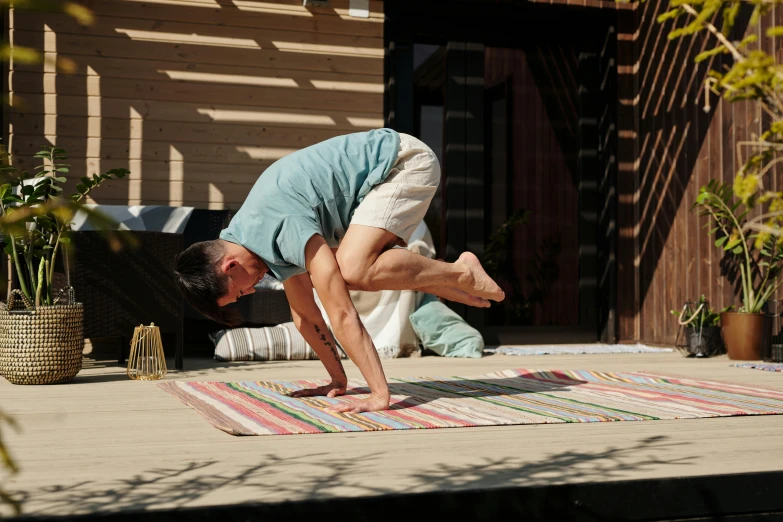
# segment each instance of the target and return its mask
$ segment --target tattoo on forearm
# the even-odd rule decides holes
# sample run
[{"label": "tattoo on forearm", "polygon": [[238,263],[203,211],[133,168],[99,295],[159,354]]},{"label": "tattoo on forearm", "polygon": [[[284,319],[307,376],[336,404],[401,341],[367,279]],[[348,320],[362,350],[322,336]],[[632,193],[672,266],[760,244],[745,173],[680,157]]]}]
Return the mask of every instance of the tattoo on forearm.
[{"label": "tattoo on forearm", "polygon": [[334,347],[331,347],[331,350],[334,357],[340,367],[343,376],[345,376],[344,368],[343,367],[339,355]]},{"label": "tattoo on forearm", "polygon": [[336,348],[332,343],[327,340],[326,334],[322,333],[321,329],[317,325],[313,327],[315,327],[316,333],[320,334],[321,341],[323,342],[325,346],[329,348],[337,363],[341,371],[343,376],[345,376],[345,372],[341,362],[341,358]]}]

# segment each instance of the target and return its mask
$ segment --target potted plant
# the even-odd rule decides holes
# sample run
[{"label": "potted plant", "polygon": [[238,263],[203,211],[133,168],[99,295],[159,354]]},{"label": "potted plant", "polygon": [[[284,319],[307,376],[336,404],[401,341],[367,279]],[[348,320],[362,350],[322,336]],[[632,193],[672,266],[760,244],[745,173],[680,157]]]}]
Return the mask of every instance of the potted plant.
[{"label": "potted plant", "polygon": [[[658,17],[658,22],[670,24],[669,40],[697,37],[707,47],[695,57],[695,61],[708,63],[709,72],[704,81],[704,111],[710,112],[715,94],[731,102],[741,101],[765,116],[760,119],[760,132],[751,134],[749,138],[733,143],[739,168],[731,185],[713,180],[700,191],[696,204],[714,222],[708,225],[710,234],[717,234],[716,246],[723,248],[733,266],[738,269],[742,294],[742,306],[738,311],[721,313],[721,327],[729,357],[736,359],[760,359],[765,319],[763,312],[765,305],[781,284],[779,280],[783,229],[783,191],[770,190],[775,184],[783,154],[783,68],[778,54],[766,50],[775,48],[773,39],[783,35],[783,28],[775,23],[775,3],[744,0],[727,0],[723,2],[705,2],[694,0],[669,1],[669,9]],[[749,14],[751,27],[768,25],[766,31],[742,35],[737,24]]]},{"label": "potted plant", "polygon": [[[83,306],[75,301],[72,288],[68,285],[68,266],[65,250],[70,242],[68,237],[69,227],[76,212],[83,209],[97,226],[104,227],[111,221],[84,207],[85,198],[96,187],[108,180],[126,177],[126,169],[114,169],[91,178],[82,177],[73,194],[64,197],[61,185],[68,180],[64,175],[69,172],[65,150],[54,147],[45,147],[34,156],[42,163],[35,167],[34,173],[21,172],[6,161],[0,169],[0,232],[4,237],[4,252],[10,256],[19,289],[9,290],[8,301],[0,309],[0,374],[15,384],[51,384],[69,381],[81,370],[83,342]],[[66,286],[56,295],[54,280],[57,263],[60,258],[65,262]],[[7,153],[1,153],[7,159]]]},{"label": "potted plant", "polygon": [[[708,234],[717,234],[715,244],[731,257],[730,262],[739,269],[740,284],[742,291],[742,305],[737,312],[723,311],[720,318],[722,334],[729,358],[740,360],[760,360],[765,322],[764,307],[783,282],[780,277],[783,254],[783,244],[778,235],[772,233],[771,226],[765,225],[771,221],[777,222],[781,212],[771,196],[766,193],[758,194],[759,177],[739,172],[733,186],[713,180],[701,189],[694,206],[700,209],[700,214],[711,217]],[[753,185],[747,187],[749,177]]]},{"label": "potted plant", "polygon": [[[690,301],[685,304],[682,311],[671,310],[671,313],[679,318],[679,324],[683,327],[682,331],[684,338],[682,343],[677,343],[677,347],[688,357],[710,357],[723,351],[723,345],[720,328],[720,313],[712,310],[704,294],[696,303]],[[729,311],[732,307],[726,307],[723,312]]]}]

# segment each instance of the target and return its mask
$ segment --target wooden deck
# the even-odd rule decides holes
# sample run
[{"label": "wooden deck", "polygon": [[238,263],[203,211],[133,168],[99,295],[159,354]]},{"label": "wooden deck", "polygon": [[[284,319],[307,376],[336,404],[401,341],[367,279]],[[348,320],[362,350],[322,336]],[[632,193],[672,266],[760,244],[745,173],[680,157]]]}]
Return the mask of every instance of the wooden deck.
[{"label": "wooden deck", "polygon": [[[342,434],[248,437],[234,437],[215,429],[191,409],[157,388],[155,383],[129,381],[117,364],[90,361],[72,384],[23,388],[0,381],[0,407],[20,423],[21,433],[2,432],[22,470],[3,486],[23,500],[25,515],[62,515],[150,511],[185,508],[432,492],[458,492],[568,484],[600,484],[613,481],[712,476],[757,472],[783,472],[783,416],[593,424],[539,425]],[[783,374],[730,367],[729,359],[690,360],[674,354],[654,354],[513,357],[496,355],[477,360],[446,359],[431,357],[386,361],[384,365],[389,376],[434,375],[468,375],[515,367],[546,369],[585,369],[615,371],[643,371],[783,389]],[[261,380],[323,377],[319,361],[227,364],[188,359],[185,373],[171,373],[167,378],[197,380]],[[347,363],[349,374],[357,374],[356,368]]]}]

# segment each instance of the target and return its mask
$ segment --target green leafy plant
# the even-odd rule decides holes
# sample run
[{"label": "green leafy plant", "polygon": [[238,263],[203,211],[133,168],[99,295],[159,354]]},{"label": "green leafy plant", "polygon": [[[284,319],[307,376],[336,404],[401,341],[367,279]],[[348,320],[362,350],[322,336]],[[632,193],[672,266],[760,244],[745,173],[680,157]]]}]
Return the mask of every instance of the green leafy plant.
[{"label": "green leafy plant", "polygon": [[512,237],[516,227],[529,223],[530,211],[521,209],[513,212],[505,222],[489,235],[482,258],[482,264],[489,275],[501,285],[510,290],[502,308],[506,322],[529,324],[533,322],[536,305],[544,303],[550,292],[553,285],[559,277],[559,267],[556,261],[562,249],[559,239],[553,236],[546,237],[539,245],[529,266],[526,278],[530,291],[526,293],[517,272],[517,263],[514,257]]},{"label": "green leafy plant", "polygon": [[[0,9],[7,11],[12,8],[16,10],[65,14],[82,26],[92,25],[95,21],[95,15],[91,10],[80,3],[66,0],[0,0]],[[13,61],[18,64],[37,64],[43,62],[54,65],[59,72],[72,73],[76,71],[77,67],[76,63],[68,57],[47,54],[36,48],[20,46],[3,40],[0,44],[0,61]]]},{"label": "green leafy plant", "polygon": [[510,241],[512,234],[518,225],[527,224],[530,216],[530,212],[526,210],[517,210],[496,230],[488,237],[483,256],[483,264],[488,273],[498,275],[505,270],[503,268],[508,268],[511,261],[512,254],[509,249]]},{"label": "green leafy plant", "polygon": [[747,141],[735,142],[738,170],[732,183],[728,184],[713,180],[699,192],[695,205],[714,222],[707,226],[710,234],[717,234],[715,245],[723,249],[739,267],[742,292],[741,312],[758,313],[780,285],[781,247],[783,243],[783,192],[769,190],[776,168],[783,158],[783,69],[777,56],[766,52],[764,42],[768,42],[767,48],[773,48],[774,40],[767,40],[783,35],[783,27],[771,26],[761,38],[754,34],[742,37],[738,30],[738,22],[750,19],[750,27],[757,26],[763,17],[774,16],[773,7],[783,4],[783,0],[670,0],[668,11],[657,18],[660,23],[675,20],[686,20],[668,34],[669,40],[706,35],[707,48],[694,58],[697,63],[710,60],[719,55],[727,55],[730,59],[717,62],[727,64],[719,69],[712,67],[704,83],[704,111],[711,111],[710,94],[721,96],[730,102],[744,101],[756,104],[765,115],[761,120],[761,132]]},{"label": "green leafy plant", "polygon": [[[730,64],[719,70],[712,67],[705,81],[705,111],[711,110],[710,93],[722,96],[730,102],[744,100],[757,104],[765,116],[761,121],[761,132],[750,140],[736,142],[738,169],[732,187],[734,197],[754,212],[755,217],[746,223],[747,229],[753,231],[763,243],[768,236],[783,237],[783,192],[771,191],[765,188],[772,184],[764,181],[775,174],[775,168],[783,159],[783,69],[777,56],[763,50],[763,40],[783,36],[783,27],[770,26],[760,40],[754,33],[745,37],[734,34],[738,20],[744,19],[742,13],[750,14],[750,27],[756,26],[764,16],[773,16],[773,7],[783,4],[783,0],[671,0],[669,10],[658,18],[659,22],[684,18],[687,24],[670,31],[669,40],[707,34],[708,48],[694,59],[698,63],[722,54],[731,56]],[[775,40],[768,40],[770,48]]]},{"label": "green leafy plant", "polygon": [[36,306],[53,304],[53,283],[55,268],[61,245],[66,248],[70,241],[68,235],[69,227],[76,212],[80,210],[87,212],[90,219],[101,227],[111,225],[111,221],[97,213],[84,208],[85,197],[93,190],[107,180],[124,178],[129,172],[125,169],[113,169],[103,174],[95,174],[91,177],[82,177],[74,193],[64,197],[61,185],[68,180],[63,176],[70,171],[65,150],[54,147],[44,147],[34,156],[41,161],[33,175],[26,171],[21,172],[9,163],[0,168],[0,231],[4,236],[5,245],[4,252],[11,256],[21,290]]},{"label": "green leafy plant", "polygon": [[680,320],[685,321],[692,319],[687,326],[693,328],[702,329],[700,328],[717,327],[720,325],[720,313],[729,311],[734,308],[732,306],[726,307],[719,312],[714,311],[703,293],[696,303],[689,302],[681,311],[671,310],[671,314],[677,316]]},{"label": "green leafy plant", "polygon": [[722,248],[726,255],[735,257],[731,260],[739,266],[742,292],[742,306],[739,311],[747,313],[760,313],[766,303],[783,282],[780,277],[783,260],[783,243],[774,236],[754,230],[754,223],[763,218],[763,214],[750,217],[757,197],[753,196],[746,202],[735,200],[733,186],[713,180],[700,190],[694,206],[702,216],[708,216],[712,219],[706,225],[709,235],[716,234],[715,246]]},{"label": "green leafy plant", "polygon": [[[66,211],[70,208],[75,210],[75,205],[69,201],[45,200],[39,205],[19,209],[19,202],[12,201],[6,204],[6,196],[13,195],[14,175],[4,166],[0,174],[0,205],[2,209],[0,216],[0,231],[3,235],[18,228],[19,224],[34,216],[44,216],[46,212]],[[91,25],[94,21],[94,16],[91,10],[78,3],[65,0],[0,0],[0,9],[6,11],[11,8],[48,12],[60,12],[66,14],[82,25]],[[74,72],[76,68],[75,61],[58,55],[50,56],[35,48],[13,45],[4,38],[0,43],[0,61],[6,62],[12,60],[16,63],[33,64],[44,62],[52,64],[61,72]],[[10,473],[17,473],[17,467],[0,437],[0,468],[4,468]],[[10,505],[16,515],[21,513],[21,505],[0,488],[0,502]],[[0,412],[0,423],[5,423],[12,427],[16,427],[14,420]],[[16,207],[18,212],[7,212],[6,206]],[[7,94],[3,93],[3,103],[8,103]],[[2,159],[8,156],[2,153]],[[97,214],[93,219],[100,218]],[[51,298],[47,291],[46,297]],[[11,189],[4,187],[10,185]],[[24,236],[22,231],[19,236]]]}]

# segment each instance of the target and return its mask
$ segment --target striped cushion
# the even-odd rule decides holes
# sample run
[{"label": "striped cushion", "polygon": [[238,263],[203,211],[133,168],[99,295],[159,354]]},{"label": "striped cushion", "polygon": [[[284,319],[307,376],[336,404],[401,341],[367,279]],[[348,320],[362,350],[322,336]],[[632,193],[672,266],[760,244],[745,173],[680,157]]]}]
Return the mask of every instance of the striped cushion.
[{"label": "striped cushion", "polygon": [[273,327],[255,328],[240,328],[221,330],[209,336],[215,344],[215,352],[214,359],[218,361],[264,361],[317,359],[318,357],[296,328],[293,322],[288,322]]}]

